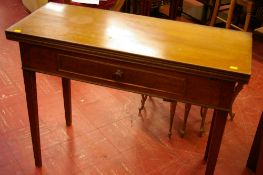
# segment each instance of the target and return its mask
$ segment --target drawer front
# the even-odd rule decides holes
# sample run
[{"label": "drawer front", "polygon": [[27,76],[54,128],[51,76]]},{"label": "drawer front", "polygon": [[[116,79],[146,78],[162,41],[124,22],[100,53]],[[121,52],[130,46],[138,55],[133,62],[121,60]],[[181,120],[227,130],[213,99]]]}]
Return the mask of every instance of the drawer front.
[{"label": "drawer front", "polygon": [[57,67],[57,53],[52,49],[46,48],[46,47],[31,45],[23,43],[20,43],[21,52],[22,64],[23,68],[27,69],[31,69],[42,72],[47,73],[56,71]]},{"label": "drawer front", "polygon": [[64,73],[73,74],[85,77],[91,81],[93,80],[99,83],[110,83],[110,85],[127,87],[136,89],[137,88],[145,89],[150,90],[161,93],[169,93],[178,96],[182,96],[185,94],[186,86],[186,82],[185,78],[167,75],[151,69],[146,67],[142,68],[144,66],[140,65],[131,63],[125,63],[117,61],[105,61],[105,59],[99,58],[92,56],[87,56],[87,58],[82,58],[73,56],[63,55],[58,55],[58,71]]},{"label": "drawer front", "polygon": [[214,107],[226,108],[227,105],[219,103],[221,93],[221,96],[225,88],[221,85],[235,83],[222,80],[212,79],[191,74],[191,71],[184,73],[169,69],[161,65],[157,67],[150,64],[128,61],[124,58],[115,59],[108,57],[103,58],[98,56],[67,52],[49,48],[36,46],[29,46],[25,44],[23,46],[22,60],[23,68],[26,69],[49,74],[66,77],[95,84],[123,90],[150,95],[163,98],[172,99],[176,99],[179,101],[189,102],[194,104],[203,105]]}]

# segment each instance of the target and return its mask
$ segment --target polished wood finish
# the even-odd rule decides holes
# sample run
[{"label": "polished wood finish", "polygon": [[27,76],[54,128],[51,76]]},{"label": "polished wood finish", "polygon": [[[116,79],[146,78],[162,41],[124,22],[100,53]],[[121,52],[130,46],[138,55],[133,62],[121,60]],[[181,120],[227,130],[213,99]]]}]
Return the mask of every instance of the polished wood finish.
[{"label": "polished wood finish", "polygon": [[[167,68],[179,67],[178,71],[187,73],[191,70],[200,75],[204,76],[208,74],[214,78],[247,82],[250,74],[251,54],[251,34],[244,34],[234,31],[227,31],[220,29],[180,22],[175,21],[163,20],[128,14],[122,14],[103,10],[84,7],[76,7],[68,6],[61,4],[49,3],[31,16],[29,20],[25,20],[8,29],[7,36],[15,40],[24,40],[29,44],[31,39],[38,38],[37,44],[55,48],[59,46],[63,50],[75,52],[80,50],[84,54],[98,52],[103,50],[110,55],[112,51],[119,53],[115,57],[122,56],[123,51],[131,56],[124,59],[128,61],[140,58],[145,62],[149,61],[149,57],[158,58],[153,60],[156,65],[160,65],[167,64]],[[126,46],[119,45],[120,41],[127,41]],[[147,25],[137,27],[138,21]],[[54,6],[61,8],[61,12],[54,10]],[[55,31],[50,33],[50,25],[52,25]],[[235,38],[241,38],[236,42],[232,43]],[[231,69],[230,66],[236,67],[239,70]],[[198,30],[198,34],[194,37],[189,37],[194,35]],[[222,43],[222,47],[219,48],[218,43]],[[94,32],[91,38],[89,32]],[[15,31],[16,29],[21,30],[21,33]],[[25,38],[26,33],[31,35]],[[51,22],[49,21],[51,17],[53,18]],[[88,47],[91,51],[86,51]],[[44,14],[48,17],[43,18]],[[48,15],[46,11],[50,11]]]},{"label": "polished wood finish", "polygon": [[245,33],[173,21],[89,8],[70,6],[62,4],[49,3],[5,31],[8,39],[19,41],[21,50],[21,56],[24,73],[28,107],[36,165],[40,166],[41,162],[38,115],[35,82],[35,72],[39,72],[109,87],[158,97],[171,100],[179,100],[186,103],[195,104],[215,109],[208,145],[206,152],[207,162],[206,175],[211,175],[214,171],[222,139],[227,115],[231,107],[231,102],[236,82],[248,83],[251,70],[251,46],[252,42],[251,35]]}]

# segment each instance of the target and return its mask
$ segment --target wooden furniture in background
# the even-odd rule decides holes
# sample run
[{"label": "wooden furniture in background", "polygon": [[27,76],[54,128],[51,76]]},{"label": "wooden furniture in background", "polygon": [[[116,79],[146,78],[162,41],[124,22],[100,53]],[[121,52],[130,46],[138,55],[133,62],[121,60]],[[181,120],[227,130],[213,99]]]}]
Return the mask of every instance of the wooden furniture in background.
[{"label": "wooden furniture in background", "polygon": [[[209,14],[211,7],[209,0],[184,0],[177,3],[179,3],[179,4],[177,8],[179,10],[177,10],[175,19],[182,14],[184,14],[191,18],[194,22],[202,24],[207,24],[209,16]],[[167,2],[169,3],[164,3],[163,5],[159,7],[159,14],[164,17],[170,17],[170,1]]]},{"label": "wooden furniture in background", "polygon": [[111,9],[111,10],[116,11],[121,11],[123,4],[124,6],[125,0],[116,0],[114,4]]},{"label": "wooden furniture in background", "polygon": [[[141,0],[142,4],[141,9],[142,7],[142,11],[141,15],[150,16],[150,14],[153,4],[157,4],[162,9],[164,9],[165,13],[168,17],[170,19],[176,20],[177,16],[180,16],[182,12],[182,10],[183,0],[163,0],[165,1],[159,0]],[[168,3],[169,1],[169,5]]]},{"label": "wooden furniture in background", "polygon": [[[184,137],[186,132],[187,121],[192,104],[188,103],[185,103],[184,119],[183,124],[180,130],[179,130],[181,137]],[[164,98],[164,101],[169,101],[171,102],[170,107],[170,120],[169,131],[168,135],[170,139],[171,138],[172,132],[173,123],[176,107],[177,101],[175,100],[165,100]],[[232,106],[238,94],[243,88],[243,84],[241,83],[236,83],[234,90],[233,95],[231,102],[231,108],[229,112],[230,120],[232,121],[235,115],[232,110]],[[205,121],[208,109],[207,107],[203,106],[200,107],[200,112],[201,120],[199,132],[200,137],[202,136],[205,131]],[[141,113],[141,110],[144,109],[145,103],[147,99],[148,96],[143,94],[142,93],[141,105],[139,109],[139,113]]]},{"label": "wooden furniture in background", "polygon": [[227,1],[219,0],[213,0],[214,3],[213,4],[211,17],[209,25],[212,26],[214,26],[217,20],[219,20],[226,23],[226,20],[224,18],[219,16],[219,13],[222,12],[229,10],[230,2],[232,0]]},{"label": "wooden furniture in background", "polygon": [[[172,133],[172,130],[174,118],[177,104],[177,101],[175,100],[162,99],[165,101],[170,102],[170,120],[169,129],[168,136],[171,140]],[[148,97],[148,95],[142,94],[141,97],[142,97],[141,100],[141,106],[139,108],[139,114],[141,114],[141,112],[145,107],[145,103]]]},{"label": "wooden furniture in background", "polygon": [[[251,18],[252,13],[253,5],[254,4],[252,0],[231,0],[230,6],[228,14],[228,16],[226,24],[226,28],[230,28],[231,26],[242,31],[248,31],[248,29]],[[246,10],[246,16],[244,26],[245,27],[241,28],[233,24],[232,25],[232,20],[235,6],[237,5],[235,4],[243,6]]]},{"label": "wooden furniture in background", "polygon": [[[253,0],[232,0],[230,1],[230,5],[227,17],[227,20],[221,19],[223,18],[218,17],[218,13],[221,2],[221,0],[216,0],[212,16],[210,23],[210,26],[214,26],[216,19],[218,19],[226,23],[226,28],[230,28],[231,26],[242,31],[245,31],[245,33],[248,29],[251,17],[253,6],[254,3]],[[240,28],[240,27],[233,24],[232,25],[232,20],[235,6],[237,5],[235,4],[240,5],[246,9],[246,17],[245,22],[243,28]]]},{"label": "wooden furniture in background", "polygon": [[[36,72],[62,77],[66,124],[71,126],[70,79],[78,80],[99,85],[152,96],[194,104],[215,109],[213,116],[204,158],[207,163],[206,175],[212,175],[216,165],[228,113],[231,108],[231,103],[236,83],[246,84],[249,80],[251,71],[251,55],[252,37],[248,33],[240,32],[161,19],[115,12],[107,10],[75,6],[53,3],[49,3],[6,30],[6,38],[19,42],[30,125],[36,167],[42,166],[37,98],[36,77]],[[54,32],[49,32],[51,27]]]},{"label": "wooden furniture in background", "polygon": [[247,162],[247,163],[246,167],[250,169],[258,175],[262,175],[263,173],[263,137],[263,111],[261,115],[261,116],[257,129],[253,142],[250,152]]}]

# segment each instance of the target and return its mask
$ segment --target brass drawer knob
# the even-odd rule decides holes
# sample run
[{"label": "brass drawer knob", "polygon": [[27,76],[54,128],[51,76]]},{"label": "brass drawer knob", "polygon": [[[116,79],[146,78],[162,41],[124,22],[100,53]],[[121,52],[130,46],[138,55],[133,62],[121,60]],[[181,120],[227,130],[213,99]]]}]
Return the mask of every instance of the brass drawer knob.
[{"label": "brass drawer knob", "polygon": [[112,76],[114,80],[119,81],[123,79],[123,71],[122,71],[118,69],[119,70],[116,70],[115,74],[114,72]]}]

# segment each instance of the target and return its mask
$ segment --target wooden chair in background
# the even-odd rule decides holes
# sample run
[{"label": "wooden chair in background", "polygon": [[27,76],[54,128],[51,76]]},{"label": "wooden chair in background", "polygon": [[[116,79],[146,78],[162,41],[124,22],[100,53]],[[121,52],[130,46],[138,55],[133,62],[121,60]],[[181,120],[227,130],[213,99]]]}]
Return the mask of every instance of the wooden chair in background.
[{"label": "wooden chair in background", "polygon": [[[162,99],[165,101],[170,102],[170,118],[169,131],[168,135],[170,139],[171,138],[172,132],[173,123],[176,109],[177,103],[177,101],[175,100]],[[139,108],[139,115],[144,108],[145,106],[145,103],[147,99],[150,96],[143,94],[140,96],[142,97],[141,100],[141,106]]]},{"label": "wooden chair in background", "polygon": [[[230,6],[229,10],[226,24],[226,28],[228,28],[229,30],[230,26],[231,26],[238,29],[246,32],[247,30],[248,32],[248,28],[250,23],[251,17],[253,6],[254,4],[252,0],[231,0]],[[239,27],[233,24],[232,25],[232,21],[235,5],[237,4],[243,6],[246,10],[246,17],[245,21],[244,26],[243,28],[239,28]]]},{"label": "wooden chair in background", "polygon": [[121,11],[122,8],[125,2],[125,0],[116,0],[114,4],[111,9],[113,11]]},{"label": "wooden chair in background", "polygon": [[[248,31],[249,24],[251,19],[252,10],[253,10],[254,1],[250,0],[231,0],[228,12],[227,18],[226,20],[218,16],[218,12],[220,11],[220,7],[222,6],[221,1],[223,0],[216,0],[215,3],[213,12],[210,23],[210,26],[214,26],[217,19],[226,23],[226,28],[234,27],[235,28],[242,31]],[[233,16],[234,12],[234,9],[236,5],[239,5],[245,8],[246,10],[246,15],[245,22],[242,28],[232,23]]]},{"label": "wooden chair in background", "polygon": [[[171,139],[173,124],[176,108],[177,102],[176,100],[170,100],[164,99],[164,101],[166,101],[170,102],[170,122],[168,135]],[[192,104],[188,103],[185,103],[184,119],[182,127],[179,130],[181,137],[184,137],[186,132],[187,121]],[[207,114],[208,108],[209,107],[201,106],[200,108],[201,124],[200,122],[199,136],[201,137],[205,131],[205,122]],[[243,88],[243,84],[237,83],[235,86],[234,93],[232,97],[231,105],[233,105],[234,102],[236,98],[239,93]],[[144,109],[146,100],[147,100],[148,96],[149,95],[142,94],[141,97],[141,105],[139,108],[139,114]],[[229,112],[230,119],[231,121],[234,119],[235,113],[233,113],[232,108],[231,106],[231,110]]]},{"label": "wooden chair in background", "polygon": [[207,24],[211,7],[210,8],[211,5],[210,0],[178,0],[176,6],[175,4],[175,8],[177,8],[176,12],[171,12],[170,10],[171,8],[170,7],[171,3],[168,1],[164,1],[164,2],[159,8],[159,13],[162,17],[166,17],[171,19],[175,19],[173,17],[173,13],[177,13],[176,17],[177,16],[181,16],[182,13],[194,22],[202,24]]},{"label": "wooden chair in background", "polygon": [[[169,130],[168,134],[169,138],[171,138],[173,125],[174,118],[177,104],[177,101],[175,100],[170,100],[164,99],[164,101],[170,102],[170,119]],[[185,103],[184,119],[183,124],[180,130],[179,130],[181,137],[184,137],[185,135],[187,122],[190,110],[192,105],[189,103]],[[208,108],[204,107],[201,107],[200,111],[201,121],[200,129],[199,131],[199,135],[202,136],[205,130],[204,128],[206,115],[207,113]],[[147,100],[148,96],[143,94],[141,100],[141,105],[139,109],[139,114],[144,109],[146,100]]]}]

